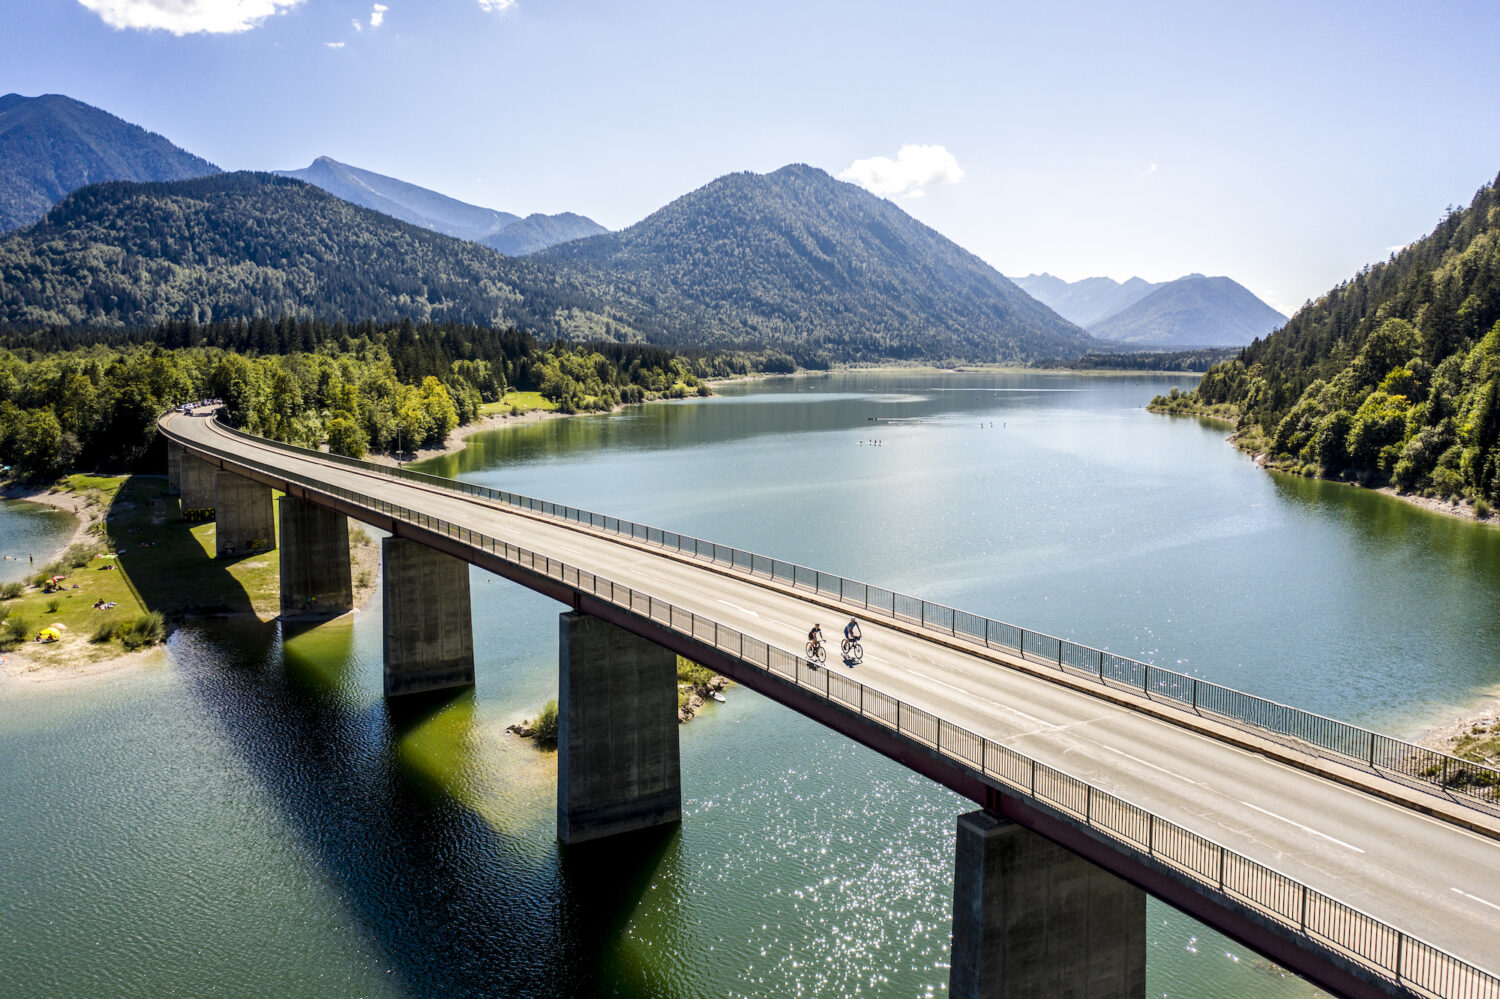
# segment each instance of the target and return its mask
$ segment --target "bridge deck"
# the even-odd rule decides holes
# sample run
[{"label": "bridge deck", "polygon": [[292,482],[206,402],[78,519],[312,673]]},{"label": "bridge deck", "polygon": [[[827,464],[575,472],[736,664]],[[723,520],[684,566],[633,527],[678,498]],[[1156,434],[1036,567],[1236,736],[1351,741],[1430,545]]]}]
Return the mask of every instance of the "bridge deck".
[{"label": "bridge deck", "polygon": [[165,421],[174,435],[433,515],[621,582],[782,648],[799,651],[811,622],[819,620],[832,640],[828,669],[854,674],[861,682],[1091,783],[1283,873],[1493,973],[1500,972],[1500,841],[1180,725],[996,662],[997,655],[971,652],[880,620],[862,618],[866,659],[852,670],[837,660],[837,636],[844,617],[816,600],[752,578],[721,572],[590,529],[523,515],[477,499],[294,454],[229,435],[209,419],[169,416]]}]

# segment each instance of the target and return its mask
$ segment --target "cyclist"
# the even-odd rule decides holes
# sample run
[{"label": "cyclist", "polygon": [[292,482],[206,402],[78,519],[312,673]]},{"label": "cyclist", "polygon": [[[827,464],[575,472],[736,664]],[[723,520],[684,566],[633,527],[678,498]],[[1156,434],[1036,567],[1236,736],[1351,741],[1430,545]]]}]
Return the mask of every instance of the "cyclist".
[{"label": "cyclist", "polygon": [[807,636],[809,649],[810,651],[822,646],[824,639],[820,624],[815,623]]},{"label": "cyclist", "polygon": [[859,624],[853,615],[843,629],[844,639],[844,649],[846,650],[855,643],[859,642],[862,637],[862,633]]}]

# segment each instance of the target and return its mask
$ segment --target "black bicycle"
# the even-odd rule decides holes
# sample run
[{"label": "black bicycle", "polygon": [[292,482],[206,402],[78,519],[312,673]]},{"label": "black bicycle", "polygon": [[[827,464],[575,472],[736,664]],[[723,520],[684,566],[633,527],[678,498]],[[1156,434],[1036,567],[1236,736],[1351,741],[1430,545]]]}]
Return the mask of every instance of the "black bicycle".
[{"label": "black bicycle", "polygon": [[856,640],[844,639],[841,643],[841,652],[845,661],[854,664],[862,662],[864,652],[861,644]]},{"label": "black bicycle", "polygon": [[826,662],[826,650],[824,646],[821,642],[809,641],[806,647],[806,657],[810,665],[814,666]]}]

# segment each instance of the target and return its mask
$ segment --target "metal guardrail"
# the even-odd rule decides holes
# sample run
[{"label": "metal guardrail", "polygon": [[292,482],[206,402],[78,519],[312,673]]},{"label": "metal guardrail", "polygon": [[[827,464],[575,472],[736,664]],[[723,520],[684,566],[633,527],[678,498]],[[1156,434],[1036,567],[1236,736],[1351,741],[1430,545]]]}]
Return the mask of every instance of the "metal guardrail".
[{"label": "metal guardrail", "polygon": [[313,458],[476,497],[642,541],[752,575],[789,584],[841,603],[1017,656],[1115,689],[1137,692],[1150,699],[1158,698],[1245,730],[1282,737],[1318,753],[1409,784],[1444,791],[1467,803],[1500,809],[1500,770],[1344,722],[1157,666],[830,573],[681,534],[522,495],[411,470],[372,463],[261,438],[220,423],[233,436]]},{"label": "metal guardrail", "polygon": [[422,513],[202,443],[188,441],[189,445],[230,461],[448,537],[606,601],[739,660],[746,665],[780,677],[922,745],[983,780],[1086,827],[1122,849],[1157,862],[1223,896],[1230,903],[1416,994],[1434,999],[1500,999],[1500,978],[1305,884],[1084,781],[837,672],[811,668],[804,658],[643,592],[529,550]]}]

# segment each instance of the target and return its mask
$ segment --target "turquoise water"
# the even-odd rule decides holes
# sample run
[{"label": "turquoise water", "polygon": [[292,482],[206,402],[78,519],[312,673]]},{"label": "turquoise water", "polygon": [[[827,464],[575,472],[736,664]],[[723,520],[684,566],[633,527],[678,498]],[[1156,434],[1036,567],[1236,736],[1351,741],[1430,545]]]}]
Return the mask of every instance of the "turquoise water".
[{"label": "turquoise water", "polygon": [[[198,622],[176,631],[166,665],[80,686],[0,686],[0,964],[15,995],[661,996],[936,995],[946,991],[953,821],[968,803],[742,689],[682,729],[685,819],[677,831],[566,851],[553,841],[555,761],[502,731],[556,693],[556,604],[477,571],[474,576],[476,691],[415,717],[393,714],[380,699],[378,600],[348,620],[285,635],[279,626]],[[854,374],[730,386],[720,397],[501,429],[427,468],[788,557],[1166,664],[1329,713],[1408,733],[1476,701],[1500,682],[1494,661],[1500,531],[1436,517],[1368,492],[1264,474],[1222,442],[1223,428],[1143,413],[1142,402],[1180,380],[1001,374]],[[1149,908],[1149,995],[1260,998],[1316,993],[1155,902]],[[0,549],[35,524],[36,511],[0,510]]]}]

